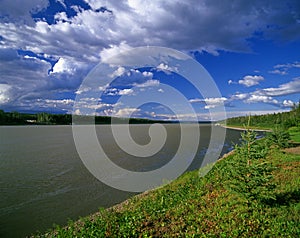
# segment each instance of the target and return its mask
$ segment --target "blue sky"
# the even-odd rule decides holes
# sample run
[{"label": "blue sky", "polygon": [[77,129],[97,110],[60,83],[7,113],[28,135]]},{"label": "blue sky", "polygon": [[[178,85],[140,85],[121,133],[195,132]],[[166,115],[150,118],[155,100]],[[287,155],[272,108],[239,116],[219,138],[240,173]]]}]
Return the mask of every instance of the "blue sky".
[{"label": "blue sky", "polygon": [[[161,93],[161,97],[172,97],[165,94],[160,85],[167,83],[183,93],[198,115],[199,120],[209,120],[208,110],[225,105],[227,117],[249,114],[270,113],[287,110],[300,99],[300,2],[296,0],[276,1],[224,1],[210,0],[198,1],[194,0],[150,1],[135,0],[121,1],[83,0],[14,0],[0,0],[0,108],[6,111],[68,113],[72,113],[75,97],[80,94],[79,88],[87,74],[101,61],[126,50],[142,46],[159,46],[173,48],[189,55],[203,65],[213,78],[220,91],[220,97],[204,97],[198,94],[177,73],[165,73],[164,70],[144,68],[130,71],[130,77],[121,70],[116,76],[116,81],[106,88],[105,95],[97,101],[96,114],[104,115],[129,116],[133,111],[135,116],[162,119],[169,119],[175,117],[170,109],[156,103],[145,105],[136,110],[124,104],[120,105],[116,101],[123,95],[134,95],[133,86],[140,89],[155,87]],[[183,111],[179,119],[189,119]],[[168,66],[160,65],[162,69]]]}]

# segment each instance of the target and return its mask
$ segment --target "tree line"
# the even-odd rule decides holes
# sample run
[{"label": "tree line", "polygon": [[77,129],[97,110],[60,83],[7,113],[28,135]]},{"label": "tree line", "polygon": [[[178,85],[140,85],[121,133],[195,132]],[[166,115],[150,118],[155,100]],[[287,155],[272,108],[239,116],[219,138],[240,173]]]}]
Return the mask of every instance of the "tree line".
[{"label": "tree line", "polygon": [[[0,125],[68,125],[72,124],[72,114],[52,114],[43,112],[35,114],[33,113],[6,112],[5,112],[0,109]],[[80,122],[83,124],[92,122],[94,117],[95,124],[111,124],[111,117],[107,116],[94,116],[96,117],[88,116],[78,116]],[[152,120],[141,118],[130,118],[129,121],[130,124],[135,124],[158,123],[170,123],[170,121],[156,120]],[[114,123],[123,124],[128,124],[128,118],[114,118]],[[177,121],[171,121],[175,123]]]},{"label": "tree line", "polygon": [[[280,126],[281,127],[285,128],[296,127],[300,127],[300,100],[299,103],[294,105],[291,109],[291,111],[286,112],[269,114],[261,115],[251,115],[251,122],[250,126],[255,127],[259,127],[272,128]],[[235,126],[247,125],[248,121],[248,116],[243,116],[231,118],[226,119],[226,124]]]}]

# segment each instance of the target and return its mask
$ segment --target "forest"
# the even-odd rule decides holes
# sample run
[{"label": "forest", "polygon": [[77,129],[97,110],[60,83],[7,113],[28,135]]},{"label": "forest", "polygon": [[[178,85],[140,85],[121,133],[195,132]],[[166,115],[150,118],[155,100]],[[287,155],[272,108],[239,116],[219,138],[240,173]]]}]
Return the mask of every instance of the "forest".
[{"label": "forest", "polygon": [[[2,110],[0,110],[0,125],[72,125],[72,114],[52,114],[43,112],[41,113],[31,113],[9,112],[5,112]],[[94,119],[96,124],[111,124],[112,117],[106,116],[94,116],[96,117],[88,116],[76,116],[80,124],[90,123]],[[142,118],[130,118],[129,123],[132,124],[136,124],[159,123],[172,123],[170,122],[176,123],[177,121],[152,120]],[[123,124],[128,122],[128,118],[114,118],[114,123]]]},{"label": "forest", "polygon": [[[286,112],[269,114],[261,115],[252,115],[230,118],[226,120],[226,124],[232,126],[246,126],[248,122],[248,117],[251,116],[250,127],[255,128],[273,128],[280,127],[284,129],[286,129],[292,127],[300,127],[300,100],[299,103],[294,105],[291,109],[290,111]],[[224,123],[225,121],[224,121],[220,123]]]}]

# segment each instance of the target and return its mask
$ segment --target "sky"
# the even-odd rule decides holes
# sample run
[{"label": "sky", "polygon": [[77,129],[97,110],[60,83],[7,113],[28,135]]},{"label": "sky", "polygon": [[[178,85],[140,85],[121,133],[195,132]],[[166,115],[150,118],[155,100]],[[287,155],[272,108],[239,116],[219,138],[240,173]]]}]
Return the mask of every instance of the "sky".
[{"label": "sky", "polygon": [[[0,0],[0,109],[7,111],[30,112],[66,113],[79,112],[73,109],[76,98],[85,90],[82,85],[89,72],[106,59],[137,47],[151,46],[166,47],[182,52],[195,60],[204,67],[211,76],[220,91],[219,96],[198,93],[189,83],[166,64],[162,63],[153,68],[145,67],[126,69],[120,66],[113,74],[114,81],[109,85],[99,82],[98,88],[103,89],[100,97],[89,98],[97,115],[101,115],[126,117],[131,116],[158,119],[176,119],[189,120],[188,111],[175,112],[171,110],[180,102],[172,99],[173,95],[168,95],[163,86],[167,84],[183,94],[196,113],[199,120],[210,120],[210,110],[214,109],[217,116],[218,107],[225,107],[227,117],[278,112],[289,110],[300,98],[300,2],[296,0],[277,1],[259,0],[248,1],[244,0],[231,1],[227,0],[167,0],[163,1],[151,0],[104,1],[100,0]],[[136,89],[140,92],[151,90],[157,99],[136,108],[120,102],[120,98],[130,96],[138,101]],[[169,105],[161,105],[158,98],[169,99]],[[206,84],[199,75],[199,83]]]}]

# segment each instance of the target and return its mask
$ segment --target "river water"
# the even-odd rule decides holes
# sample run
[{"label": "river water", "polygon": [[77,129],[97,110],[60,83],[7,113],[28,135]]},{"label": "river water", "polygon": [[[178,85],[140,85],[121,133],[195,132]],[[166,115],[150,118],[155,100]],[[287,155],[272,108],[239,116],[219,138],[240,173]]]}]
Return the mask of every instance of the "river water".
[{"label": "river water", "polygon": [[[0,227],[0,237],[23,237],[39,231],[43,232],[53,226],[53,224],[66,225],[69,219],[76,219],[98,211],[100,207],[109,207],[136,194],[134,193],[121,191],[110,187],[99,181],[90,174],[83,164],[77,152],[73,139],[71,126],[0,126],[0,133]],[[149,171],[166,164],[176,152],[180,141],[180,131],[176,124],[166,124],[168,135],[167,140],[161,151],[153,156],[148,160],[131,157],[119,149],[114,141],[108,125],[96,125],[98,138],[101,144],[105,144],[105,151],[115,164],[134,171]],[[198,169],[204,156],[209,142],[211,129],[209,125],[199,125],[201,134],[199,148],[195,157],[188,170]],[[141,144],[148,144],[150,139],[148,133],[149,125],[131,125],[130,130],[133,139]],[[226,131],[226,137],[222,153],[226,153],[231,149],[232,143],[237,143],[240,137],[240,132],[233,130],[227,130],[218,126],[219,133]]]}]

